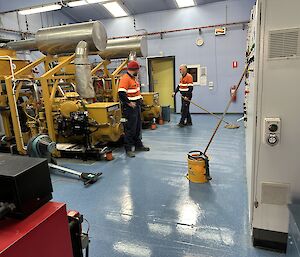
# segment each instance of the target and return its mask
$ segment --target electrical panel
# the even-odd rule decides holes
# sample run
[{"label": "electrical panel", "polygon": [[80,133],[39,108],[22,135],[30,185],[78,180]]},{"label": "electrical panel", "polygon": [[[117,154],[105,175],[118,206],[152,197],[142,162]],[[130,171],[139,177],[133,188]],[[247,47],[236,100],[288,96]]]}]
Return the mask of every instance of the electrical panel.
[{"label": "electrical panel", "polygon": [[[300,18],[299,14],[300,0],[289,0],[288,6],[283,0],[258,0],[251,12],[247,35],[246,64],[254,57],[254,62],[249,65],[245,80],[244,118],[246,149],[246,163],[249,211],[249,222],[251,226],[253,245],[274,250],[286,251],[289,228],[289,209],[287,204],[300,197],[299,182],[300,176],[299,169],[300,163],[299,152],[300,138],[298,137],[300,121],[295,115],[295,111],[300,108],[299,96],[300,92],[299,81],[300,59]],[[280,236],[280,245],[273,237],[274,232]]]},{"label": "electrical panel", "polygon": [[[247,39],[246,52],[246,62],[247,62],[252,58],[255,56],[255,44],[256,38],[257,22],[256,7],[255,5],[251,11],[250,20],[248,27]],[[249,106],[250,104],[251,106],[251,100],[249,100],[249,93],[253,93],[255,85],[254,80],[255,82],[255,61],[250,64],[245,76],[245,88],[244,109],[244,126],[247,127],[248,115],[247,117]]]}]

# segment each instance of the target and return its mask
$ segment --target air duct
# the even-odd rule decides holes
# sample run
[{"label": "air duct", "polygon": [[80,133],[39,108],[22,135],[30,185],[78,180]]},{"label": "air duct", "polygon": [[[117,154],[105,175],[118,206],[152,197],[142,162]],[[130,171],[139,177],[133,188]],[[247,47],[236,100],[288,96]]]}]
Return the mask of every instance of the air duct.
[{"label": "air duct", "polygon": [[76,88],[79,95],[84,98],[94,98],[95,96],[91,74],[91,65],[88,59],[88,46],[87,42],[83,41],[80,41],[77,45],[75,52],[75,58],[74,62],[75,66],[75,72]]},{"label": "air duct", "polygon": [[146,57],[148,54],[147,40],[146,37],[137,37],[133,38],[111,39],[108,40],[106,49],[104,51],[100,51],[99,54],[102,59],[113,59],[128,58],[129,54],[131,53],[135,53],[136,57]]},{"label": "air duct", "polygon": [[90,22],[80,23],[75,24],[60,26],[53,27],[40,29],[36,32],[35,38],[31,39],[12,42],[7,43],[7,47],[18,51],[25,50],[38,50],[46,54],[61,54],[72,53],[74,52],[79,41],[84,40],[88,44],[89,48],[88,50],[92,52],[102,51],[106,48],[107,42],[107,36],[106,31],[103,24],[99,21],[94,21]]}]

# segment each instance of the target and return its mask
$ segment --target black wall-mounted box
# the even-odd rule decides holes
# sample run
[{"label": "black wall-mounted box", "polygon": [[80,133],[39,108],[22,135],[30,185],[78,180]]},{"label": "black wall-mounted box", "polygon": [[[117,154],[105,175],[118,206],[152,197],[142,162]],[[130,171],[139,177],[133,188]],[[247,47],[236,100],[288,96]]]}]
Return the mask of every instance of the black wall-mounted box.
[{"label": "black wall-mounted box", "polygon": [[53,191],[47,159],[34,158],[19,156],[15,156],[4,154],[0,156],[0,202],[15,203],[16,208],[11,216],[18,218],[24,218],[52,199],[52,193]]}]

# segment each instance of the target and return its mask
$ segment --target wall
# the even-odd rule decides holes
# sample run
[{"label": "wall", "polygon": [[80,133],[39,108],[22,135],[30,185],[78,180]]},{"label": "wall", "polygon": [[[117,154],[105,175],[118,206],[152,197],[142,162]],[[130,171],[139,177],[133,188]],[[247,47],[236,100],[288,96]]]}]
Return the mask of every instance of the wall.
[{"label": "wall", "polygon": [[[27,17],[23,15],[18,15],[17,12],[13,12],[0,15],[0,28],[19,31],[35,33],[39,28],[46,27],[55,26],[63,23],[64,24],[73,23],[73,21],[71,20],[60,11],[53,11],[37,14],[28,15]],[[0,30],[0,38],[16,40],[22,39],[21,38],[20,34],[11,32],[4,32]],[[33,52],[25,54],[25,58],[32,60],[36,59],[38,57],[42,54],[38,52]],[[30,35],[27,36],[30,37]]]},{"label": "wall", "polygon": [[[176,58],[176,83],[179,83],[179,77],[178,66],[183,63],[190,64],[200,64],[208,67],[208,81],[213,81],[214,85],[214,90],[209,90],[207,86],[203,87],[197,86],[194,90],[194,101],[201,104],[213,112],[223,112],[227,101],[229,100],[229,88],[238,81],[243,69],[246,41],[246,30],[243,30],[241,26],[236,27],[230,27],[226,36],[215,37],[213,30],[203,30],[202,35],[205,42],[202,47],[196,46],[195,42],[199,35],[198,31],[194,31],[175,33],[164,35],[163,40],[156,36],[148,38],[149,56],[160,56],[162,52],[164,56],[174,55]],[[145,29],[149,32],[159,31],[189,27],[226,23],[226,8],[227,10],[227,23],[249,20],[250,15],[250,11],[255,1],[251,0],[231,0],[194,7],[143,14],[135,16],[138,29]],[[123,18],[102,20],[107,30],[108,37],[130,35],[144,32],[142,31],[135,31],[133,24],[133,17],[125,17]],[[243,97],[243,88],[241,88],[237,102],[232,105],[230,112],[242,113]],[[146,70],[144,65],[142,72],[142,83],[147,84]],[[238,69],[232,69],[232,61],[238,61]],[[177,95],[177,111],[180,111],[180,97]],[[192,112],[197,113],[200,111],[192,105]],[[142,64],[145,65],[145,60],[142,60]]]},{"label": "wall", "polygon": [[[60,11],[51,11],[46,13],[34,14],[25,16],[23,15],[18,15],[17,12],[13,12],[0,15],[0,28],[16,30],[21,31],[36,32],[39,28],[53,26],[58,25],[62,23],[74,23]],[[0,31],[0,37],[15,38],[17,34],[11,33],[5,33]]]},{"label": "wall", "polygon": [[[176,58],[176,85],[179,81],[179,77],[178,66],[183,63],[190,64],[199,64],[208,67],[208,81],[214,82],[214,90],[209,90],[207,86],[204,87],[196,86],[194,90],[194,101],[201,104],[213,112],[223,112],[226,104],[229,98],[229,88],[237,82],[242,71],[243,67],[246,42],[246,30],[243,30],[241,26],[229,27],[226,36],[214,37],[214,30],[203,30],[202,35],[205,42],[202,47],[197,47],[195,41],[199,36],[198,31],[183,32],[164,35],[163,40],[156,36],[152,37],[148,37],[149,56],[158,56],[162,55],[167,56],[174,55]],[[188,8],[164,11],[137,15],[135,17],[138,30],[142,28],[150,32],[190,27],[210,25],[231,22],[245,21],[249,20],[250,12],[255,0],[229,0],[220,2]],[[72,23],[67,17],[59,11],[54,11],[41,14],[28,15],[28,25],[29,31],[33,32],[42,27],[57,25],[61,23]],[[135,31],[133,24],[133,17],[125,17],[123,18],[102,20],[107,30],[109,37],[129,35],[140,33],[144,31]],[[1,20],[0,25],[1,27],[26,31],[26,26],[25,17],[20,15],[18,24],[16,12],[3,15],[0,15]],[[238,101],[231,106],[230,112],[242,112],[243,96],[243,87],[239,93]],[[143,67],[141,78],[143,84],[145,84],[144,91],[147,91],[146,60],[142,60]],[[0,32],[0,37],[17,38],[15,34],[4,34]],[[232,69],[232,61],[238,61],[238,69]],[[180,111],[180,97],[177,95],[177,111]],[[192,106],[192,112],[197,113],[200,111]]]}]

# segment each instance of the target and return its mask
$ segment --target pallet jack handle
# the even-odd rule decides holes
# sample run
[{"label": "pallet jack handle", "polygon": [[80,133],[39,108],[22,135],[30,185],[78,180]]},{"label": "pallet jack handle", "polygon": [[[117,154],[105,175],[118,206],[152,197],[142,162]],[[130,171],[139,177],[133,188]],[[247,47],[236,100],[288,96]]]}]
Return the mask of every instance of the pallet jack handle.
[{"label": "pallet jack handle", "polygon": [[80,180],[82,180],[84,183],[84,185],[88,185],[93,183],[97,181],[98,179],[102,174],[102,172],[94,174],[95,173],[89,173],[81,172],[71,169],[57,165],[52,163],[48,163],[49,167],[55,169],[57,169],[64,173],[67,173],[78,176]]}]

